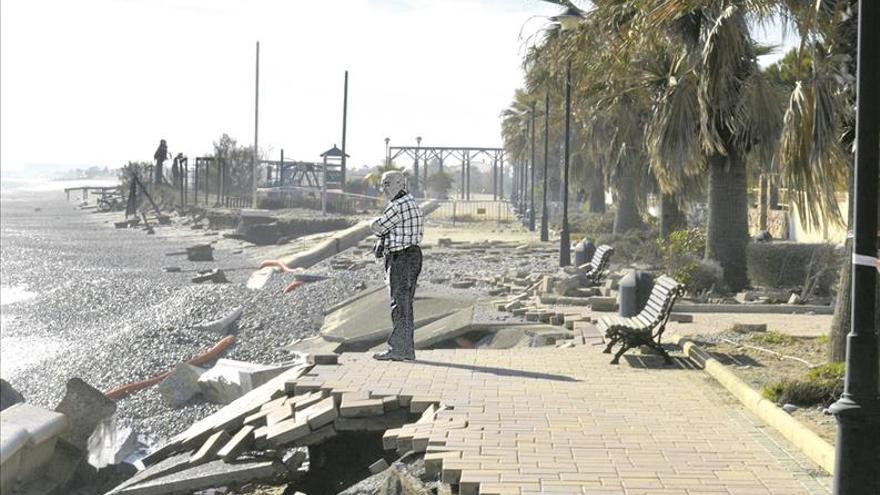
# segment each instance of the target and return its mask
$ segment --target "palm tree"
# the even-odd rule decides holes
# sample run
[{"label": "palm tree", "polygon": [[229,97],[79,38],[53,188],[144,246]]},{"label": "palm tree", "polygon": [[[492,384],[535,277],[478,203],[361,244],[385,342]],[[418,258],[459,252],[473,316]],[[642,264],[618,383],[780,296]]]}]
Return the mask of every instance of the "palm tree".
[{"label": "palm tree", "polygon": [[719,262],[724,269],[725,282],[732,291],[747,286],[746,247],[748,240],[747,156],[754,152],[765,152],[776,143],[764,137],[776,134],[782,123],[780,106],[758,66],[756,57],[763,52],[751,39],[747,17],[751,15],[770,15],[761,1],[720,1],[694,9],[694,2],[616,0],[599,3],[588,15],[593,19],[586,26],[602,31],[590,33],[592,37],[613,39],[616,46],[603,51],[614,54],[612,62],[604,65],[608,70],[625,73],[635,88],[647,89],[652,105],[651,117],[645,126],[646,146],[652,170],[665,194],[677,194],[690,176],[708,175],[709,214],[705,257]]},{"label": "palm tree", "polygon": [[[846,187],[852,199],[852,177],[853,157],[850,152],[854,137],[854,92],[857,19],[857,0],[840,0],[832,2],[817,2],[815,6],[794,4],[791,17],[802,40],[795,54],[794,86],[785,116],[785,124],[777,157],[783,182],[792,190],[797,191],[793,198],[803,221],[816,225],[824,218],[843,222],[834,193]],[[852,240],[847,237],[840,272],[840,280],[829,342],[829,360],[842,362],[845,358],[846,338],[851,324],[851,270]],[[846,220],[853,218],[853,203],[850,199]]]}]

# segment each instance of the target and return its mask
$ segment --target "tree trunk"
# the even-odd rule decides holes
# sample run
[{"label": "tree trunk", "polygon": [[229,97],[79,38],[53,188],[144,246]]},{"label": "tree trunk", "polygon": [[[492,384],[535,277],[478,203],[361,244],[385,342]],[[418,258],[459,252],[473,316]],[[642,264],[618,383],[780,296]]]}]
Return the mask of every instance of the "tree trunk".
[{"label": "tree trunk", "polygon": [[[845,243],[844,255],[839,272],[839,280],[833,318],[828,343],[828,354],[830,362],[841,362],[845,360],[846,344],[846,338],[851,329],[852,281],[852,264],[853,240],[848,234]],[[854,184],[853,179],[853,171],[851,167],[848,172],[848,209],[846,218],[847,224],[847,233],[851,227],[854,212],[853,195]]]},{"label": "tree trunk", "polygon": [[624,170],[618,179],[617,184],[617,192],[618,204],[613,226],[613,234],[623,234],[631,230],[643,228],[644,224],[638,210],[638,194],[636,180],[632,170]]},{"label": "tree trunk", "polygon": [[768,229],[768,178],[766,174],[760,174],[759,183],[759,231],[763,232]]},{"label": "tree trunk", "polygon": [[603,171],[597,163],[594,167],[594,172],[589,189],[589,212],[601,214],[605,212],[605,184]]},{"label": "tree trunk", "polygon": [[748,229],[748,201],[746,167],[745,161],[733,147],[729,146],[730,151],[728,155],[713,154],[708,158],[709,176],[709,214],[705,258],[719,262],[724,270],[724,281],[731,291],[740,291],[748,285],[746,251],[749,240]]},{"label": "tree trunk", "polygon": [[771,174],[768,180],[769,182],[769,197],[768,201],[769,205],[769,209],[776,210],[780,210],[779,203],[779,190],[777,178],[775,174]]},{"label": "tree trunk", "polygon": [[672,232],[686,228],[687,224],[686,218],[684,212],[680,209],[677,196],[673,194],[669,194],[661,193],[660,226],[660,235],[664,238],[668,237]]}]

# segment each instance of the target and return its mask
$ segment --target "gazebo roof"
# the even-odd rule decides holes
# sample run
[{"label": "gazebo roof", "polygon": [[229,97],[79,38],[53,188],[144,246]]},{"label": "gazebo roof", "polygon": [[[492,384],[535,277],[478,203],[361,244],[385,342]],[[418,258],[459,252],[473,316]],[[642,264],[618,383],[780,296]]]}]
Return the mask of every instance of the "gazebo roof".
[{"label": "gazebo roof", "polygon": [[332,148],[324,152],[320,155],[322,158],[327,157],[342,157],[343,155],[347,158],[351,156],[344,154],[335,144]]}]

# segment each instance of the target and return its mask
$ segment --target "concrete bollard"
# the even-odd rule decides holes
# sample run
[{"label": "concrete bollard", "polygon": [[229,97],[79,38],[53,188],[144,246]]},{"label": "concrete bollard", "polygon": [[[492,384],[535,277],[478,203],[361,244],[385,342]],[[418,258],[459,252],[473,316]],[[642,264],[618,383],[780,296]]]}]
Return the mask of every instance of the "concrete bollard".
[{"label": "concrete bollard", "polygon": [[653,286],[653,279],[650,273],[639,271],[631,271],[619,280],[619,314],[623,317],[632,317],[637,315],[647,303]]}]

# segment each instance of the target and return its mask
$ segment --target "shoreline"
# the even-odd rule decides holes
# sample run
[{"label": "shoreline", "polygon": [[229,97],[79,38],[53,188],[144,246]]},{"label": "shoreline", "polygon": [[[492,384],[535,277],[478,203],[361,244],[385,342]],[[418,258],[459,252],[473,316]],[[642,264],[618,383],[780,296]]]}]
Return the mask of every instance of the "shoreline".
[{"label": "shoreline", "polygon": [[[47,191],[13,190],[4,192],[2,273],[5,290],[26,291],[34,295],[2,305],[2,356],[4,377],[33,404],[53,409],[64,392],[64,382],[78,376],[102,391],[164,372],[213,345],[220,336],[195,330],[198,324],[221,317],[239,305],[245,310],[238,323],[237,342],[223,357],[266,364],[285,361],[292,355],[283,348],[293,340],[317,334],[325,308],[354,294],[360,275],[334,273],[331,278],[299,288],[296,294],[284,297],[280,290],[290,281],[281,275],[273,276],[263,291],[250,291],[244,284],[263,258],[318,242],[323,236],[311,236],[283,246],[247,247],[245,242],[222,238],[222,232],[189,230],[185,225],[154,226],[157,235],[148,235],[140,229],[113,229],[113,224],[123,213],[93,213],[75,209],[75,201],[66,202],[63,190]],[[155,439],[168,438],[194,421],[216,410],[218,405],[199,400],[176,409],[166,406],[154,387],[118,401],[120,423]],[[165,254],[193,245],[215,241],[215,262],[192,262]],[[194,284],[189,280],[197,270],[223,268],[230,284]],[[325,262],[311,269],[309,273],[326,274],[329,268]],[[182,270],[176,274],[162,271],[165,266],[176,266]],[[38,348],[16,363],[15,357]]]}]

